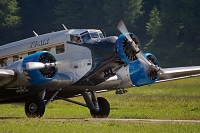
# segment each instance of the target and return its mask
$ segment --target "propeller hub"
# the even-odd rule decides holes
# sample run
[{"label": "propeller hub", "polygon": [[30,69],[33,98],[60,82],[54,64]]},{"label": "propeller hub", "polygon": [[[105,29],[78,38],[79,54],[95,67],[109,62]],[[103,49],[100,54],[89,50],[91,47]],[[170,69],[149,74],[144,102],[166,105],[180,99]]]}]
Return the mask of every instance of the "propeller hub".
[{"label": "propeller hub", "polygon": [[55,64],[56,60],[52,54],[46,53],[42,53],[44,54],[41,54],[38,60],[38,62],[41,62],[42,63],[51,65],[50,67],[47,67],[39,69],[39,70],[43,76],[47,78],[51,78],[55,76],[56,72],[56,70],[55,65],[52,65],[50,64]]},{"label": "propeller hub", "polygon": [[146,53],[142,55],[151,63],[149,64],[151,64],[146,71],[147,74],[151,80],[155,80],[158,79],[159,75],[160,67],[159,68],[159,63],[157,59],[154,55],[149,53]]},{"label": "propeller hub", "polygon": [[[117,51],[119,56],[125,64],[126,63],[130,63],[138,59],[137,55],[136,54],[140,52],[140,43],[138,39],[134,34],[130,33],[125,33],[127,34],[121,34],[118,38],[116,46],[117,44]],[[127,35],[130,36],[131,39],[129,39],[126,37]]]}]

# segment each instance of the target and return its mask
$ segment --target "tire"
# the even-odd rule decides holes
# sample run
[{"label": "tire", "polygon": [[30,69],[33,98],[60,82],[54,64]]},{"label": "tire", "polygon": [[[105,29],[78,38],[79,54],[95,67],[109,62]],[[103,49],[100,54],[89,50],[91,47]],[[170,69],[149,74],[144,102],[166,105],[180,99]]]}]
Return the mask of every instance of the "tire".
[{"label": "tire", "polygon": [[29,100],[27,100],[27,102],[25,104],[25,110],[26,116],[31,118],[42,117],[45,111],[45,105],[43,101],[40,97],[37,97],[33,98]]},{"label": "tire", "polygon": [[106,99],[102,97],[99,97],[97,98],[99,106],[99,111],[90,110],[90,114],[91,114],[93,118],[107,118],[110,112],[110,107],[109,103]]}]

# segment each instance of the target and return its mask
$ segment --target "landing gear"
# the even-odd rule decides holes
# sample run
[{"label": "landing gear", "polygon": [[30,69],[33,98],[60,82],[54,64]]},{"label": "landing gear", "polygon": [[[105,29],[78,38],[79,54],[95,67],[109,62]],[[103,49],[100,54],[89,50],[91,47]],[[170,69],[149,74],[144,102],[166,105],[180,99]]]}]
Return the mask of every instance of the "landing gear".
[{"label": "landing gear", "polygon": [[45,106],[47,106],[47,105],[58,93],[58,92],[62,89],[58,90],[50,97],[50,99],[45,102],[44,103],[44,98],[46,94],[46,90],[41,91],[38,96],[32,98],[27,100],[25,104],[25,114],[28,115],[26,116],[31,118],[42,117],[44,114],[45,110]]},{"label": "landing gear", "polygon": [[108,102],[105,98],[101,97],[97,97],[95,91],[91,92],[83,92],[82,95],[86,103],[87,104],[85,104],[79,102],[64,98],[60,97],[57,98],[73,103],[86,107],[90,110],[90,114],[91,114],[93,118],[104,118],[108,117],[108,116],[110,112],[110,106]]},{"label": "landing gear", "polygon": [[[97,97],[96,95],[96,91],[91,91],[93,92],[83,92],[82,95],[86,103],[86,104],[81,103],[68,99],[67,99],[61,97],[57,97],[57,98],[73,103],[83,106],[87,107],[90,111],[90,114],[95,118],[104,118],[108,117],[108,116],[110,112],[110,106],[108,102],[105,98],[101,97]],[[32,98],[26,101],[25,106],[25,112],[27,116],[27,117],[31,117],[33,118],[38,117],[42,117],[43,116],[45,111],[45,107],[57,94],[60,90],[57,90],[45,103],[44,100],[46,94],[46,90],[42,90],[38,95],[38,96]]]},{"label": "landing gear", "polygon": [[98,100],[99,110],[98,111],[96,110],[90,110],[90,114],[91,114],[93,118],[107,118],[110,112],[110,106],[108,102],[105,98],[101,97],[98,97],[97,100]]},{"label": "landing gear", "polygon": [[25,112],[27,116],[27,117],[31,117],[33,118],[38,117],[42,117],[45,111],[45,105],[42,99],[43,98],[38,97],[34,97],[36,98],[33,98],[29,100],[25,103]]}]

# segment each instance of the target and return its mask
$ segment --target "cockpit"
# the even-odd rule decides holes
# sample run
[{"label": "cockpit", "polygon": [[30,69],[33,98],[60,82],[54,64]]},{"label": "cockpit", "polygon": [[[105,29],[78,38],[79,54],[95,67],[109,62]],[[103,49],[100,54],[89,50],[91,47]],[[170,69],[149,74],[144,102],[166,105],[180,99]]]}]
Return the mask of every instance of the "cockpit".
[{"label": "cockpit", "polygon": [[99,30],[92,29],[86,30],[80,29],[76,29],[74,30],[70,30],[67,35],[68,37],[68,41],[74,43],[86,43],[90,41],[91,40],[98,40],[102,38],[104,38],[104,37],[101,31]]}]

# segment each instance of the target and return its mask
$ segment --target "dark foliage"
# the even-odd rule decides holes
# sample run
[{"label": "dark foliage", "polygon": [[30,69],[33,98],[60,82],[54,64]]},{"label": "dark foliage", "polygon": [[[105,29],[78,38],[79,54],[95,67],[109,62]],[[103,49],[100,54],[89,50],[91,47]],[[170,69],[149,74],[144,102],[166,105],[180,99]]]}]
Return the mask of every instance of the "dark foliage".
[{"label": "dark foliage", "polygon": [[42,34],[63,29],[61,24],[65,24],[66,28],[94,28],[102,30],[106,36],[113,35],[119,35],[120,33],[116,27],[119,21],[123,19],[127,26],[130,32],[134,32],[140,39],[142,44],[142,48],[144,52],[151,52],[155,54],[161,62],[162,66],[173,66],[196,65],[200,65],[200,59],[198,58],[200,47],[200,2],[196,0],[155,0],[151,1],[147,0],[103,0],[99,1],[95,0],[54,0],[50,1],[42,0],[0,0],[0,38],[1,36],[0,45],[21,39],[34,36],[32,31],[36,31],[38,34]]}]

